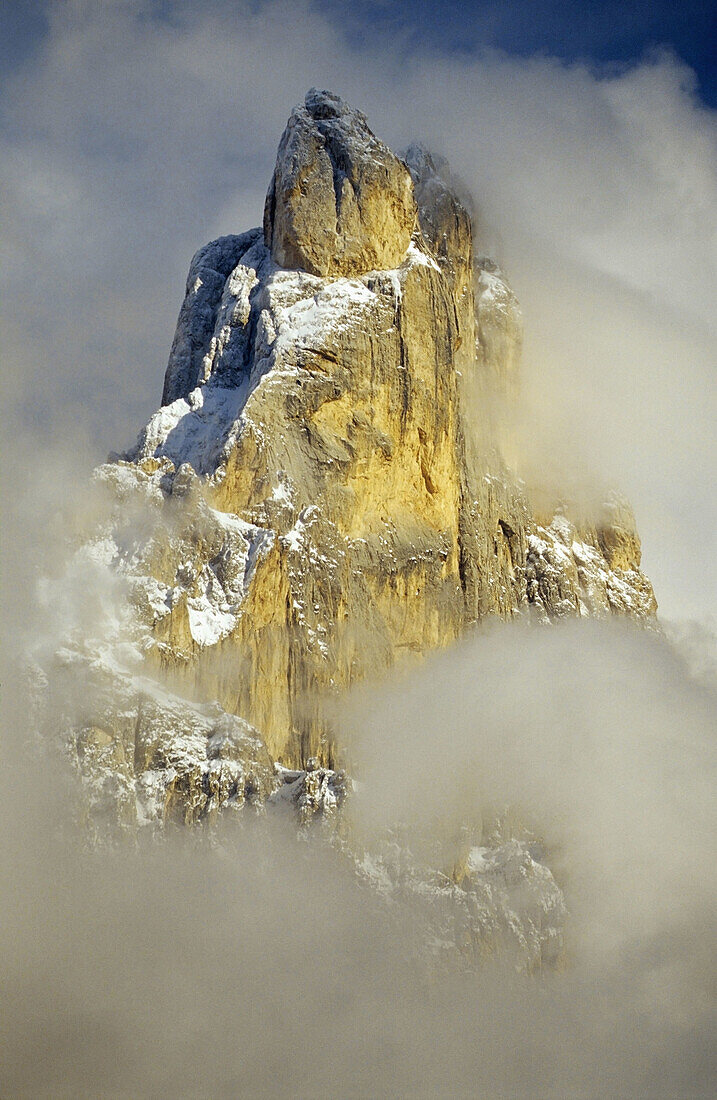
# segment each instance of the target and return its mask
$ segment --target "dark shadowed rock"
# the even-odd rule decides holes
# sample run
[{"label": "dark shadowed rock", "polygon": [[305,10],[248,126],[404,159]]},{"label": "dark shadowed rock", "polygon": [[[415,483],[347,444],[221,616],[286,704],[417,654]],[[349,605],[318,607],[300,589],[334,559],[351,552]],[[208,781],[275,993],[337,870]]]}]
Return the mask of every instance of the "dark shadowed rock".
[{"label": "dark shadowed rock", "polygon": [[447,162],[418,144],[411,144],[405,155],[405,161],[414,183],[414,191],[418,209],[419,226],[426,242],[445,273],[452,277],[457,288],[463,287],[470,278],[473,246],[471,217],[466,205],[458,196],[454,182],[450,177]]},{"label": "dark shadowed rock", "polygon": [[252,230],[241,234],[226,236],[213,241],[199,249],[192,260],[187,278],[185,298],[180,313],[165,378],[162,405],[166,405],[188,394],[208,378],[204,365],[204,359],[214,331],[222,296],[228,277],[241,258],[260,236],[260,230]]}]

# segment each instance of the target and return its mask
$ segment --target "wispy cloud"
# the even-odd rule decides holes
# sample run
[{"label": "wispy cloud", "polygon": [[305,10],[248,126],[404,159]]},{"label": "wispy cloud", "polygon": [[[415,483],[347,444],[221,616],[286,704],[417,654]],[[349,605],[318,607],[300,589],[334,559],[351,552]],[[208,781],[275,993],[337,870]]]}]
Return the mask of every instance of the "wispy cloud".
[{"label": "wispy cloud", "polygon": [[[70,843],[72,806],[56,769],[40,769],[17,741],[6,757],[0,873],[6,886],[0,945],[5,960],[2,1083],[8,1095],[57,1096],[363,1096],[628,1097],[711,1097],[714,1085],[712,915],[714,908],[713,692],[695,681],[663,639],[610,624],[574,624],[540,632],[503,627],[428,660],[414,676],[357,694],[341,716],[364,780],[350,811],[372,826],[400,823],[410,848],[438,820],[448,829],[508,804],[540,835],[569,904],[566,970],[530,978],[488,959],[481,966],[429,971],[420,906],[396,889],[389,904],[360,886],[339,853],[268,816],[219,833],[219,845],[174,838],[143,851],[118,850],[79,855]],[[16,734],[26,729],[24,716],[11,709]]]}]

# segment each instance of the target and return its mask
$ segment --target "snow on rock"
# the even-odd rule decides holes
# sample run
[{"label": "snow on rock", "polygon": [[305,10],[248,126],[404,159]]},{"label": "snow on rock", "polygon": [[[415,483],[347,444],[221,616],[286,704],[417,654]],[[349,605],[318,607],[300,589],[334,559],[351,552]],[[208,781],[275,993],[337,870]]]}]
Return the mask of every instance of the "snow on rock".
[{"label": "snow on rock", "polygon": [[335,817],[345,800],[349,782],[344,772],[321,767],[315,758],[309,758],[304,770],[292,770],[275,763],[275,771],[280,784],[268,800],[270,806],[291,806],[296,814],[298,822],[302,826],[318,822],[324,822]]},{"label": "snow on rock", "polygon": [[522,968],[530,970],[557,964],[564,952],[563,934],[566,912],[564,897],[548,867],[534,859],[530,844],[515,839],[495,848],[477,847],[469,852],[467,875],[462,885],[477,910],[479,928],[490,926],[493,944],[513,951],[521,960]]},{"label": "snow on rock", "polygon": [[[301,371],[304,352],[330,348],[336,336],[352,329],[380,325],[386,286],[398,305],[401,299],[403,281],[412,266],[428,266],[439,271],[436,262],[411,241],[402,267],[352,278],[322,278],[303,271],[278,268],[255,233],[242,236],[252,242],[234,269],[226,276],[210,330],[205,311],[192,329],[194,314],[189,308],[179,317],[183,337],[174,341],[181,350],[181,365],[177,366],[179,351],[173,349],[165,385],[166,401],[142,430],[134,447],[122,457],[136,464],[150,458],[167,458],[176,466],[189,463],[198,474],[210,476],[221,467],[245,424],[243,415],[249,396],[264,379],[270,384],[272,374]],[[178,393],[180,380],[190,377],[184,367],[188,342],[195,360],[201,355],[201,367],[191,373],[194,387]],[[196,294],[189,278],[188,297]],[[224,239],[212,243],[218,248]]]},{"label": "snow on rock", "polygon": [[[307,279],[302,273],[277,271],[267,284],[267,295],[276,334],[275,353],[279,361],[292,359],[297,346],[313,346],[327,335],[371,320],[371,312],[376,310],[377,295],[359,279],[315,280],[312,287],[306,287]],[[310,296],[296,297],[299,290],[314,290]]]},{"label": "snow on rock", "polygon": [[[590,539],[582,538],[575,524],[559,511],[547,527],[537,525],[527,538],[526,577],[528,600],[542,621],[578,614],[584,617],[603,617],[613,613],[626,615],[649,624],[657,606],[651,586],[639,568],[639,542],[624,513],[626,505],[620,501],[622,527],[613,523],[607,529],[614,542],[616,536],[611,532],[619,531],[622,545],[632,545],[632,551],[622,554],[618,565],[606,539],[603,526],[588,532]],[[615,501],[608,500],[605,507],[608,511],[616,509]]]},{"label": "snow on rock", "polygon": [[435,260],[420,249],[413,239],[408,248],[407,256],[410,262],[429,267],[436,271],[440,271],[440,267]]},{"label": "snow on rock", "polygon": [[241,605],[248,591],[255,566],[260,556],[268,550],[274,539],[273,533],[243,521],[238,517],[209,508],[207,512],[225,534],[221,549],[214,559],[203,567],[193,586],[197,594],[186,598],[190,630],[194,641],[203,646],[213,645],[231,632],[241,611]]},{"label": "snow on rock", "polygon": [[431,952],[440,957],[459,957],[463,964],[477,963],[498,951],[512,959],[519,970],[531,972],[559,965],[564,955],[564,931],[567,914],[563,894],[548,867],[534,859],[529,841],[514,839],[500,846],[472,848],[460,880],[416,859],[406,838],[398,831],[370,851],[356,853],[354,857],[356,872],[370,888],[390,901],[408,900],[412,911],[423,928],[423,941]]},{"label": "snow on rock", "polygon": [[186,398],[180,397],[154,414],[140,435],[135,448],[128,456],[133,461],[141,461],[150,457],[168,459],[178,467],[187,463],[199,474],[213,474],[232,442],[232,434],[238,427],[238,420],[245,403],[249,387],[247,378],[241,385],[227,387],[216,382],[195,388]]},{"label": "snow on rock", "polygon": [[[45,652],[46,640],[31,654],[33,678],[43,689],[35,693],[33,718],[47,745],[63,753],[52,766],[58,768],[58,779],[68,764],[79,780],[77,810],[89,842],[113,842],[127,830],[132,836],[139,829],[161,830],[171,823],[192,823],[214,819],[218,813],[262,804],[275,785],[271,762],[260,733],[241,718],[226,713],[217,703],[197,703],[181,697],[144,672],[139,651],[133,643],[142,624],[132,623],[131,606],[123,602],[123,616],[113,621],[94,615],[94,630],[73,630],[67,622],[61,638],[54,623],[47,623],[52,653]],[[56,579],[54,597],[71,583],[71,575]],[[56,597],[48,605],[57,610]],[[89,591],[85,596],[98,607]]]},{"label": "snow on rock", "polygon": [[[212,646],[235,629],[258,562],[270,550],[275,538],[274,532],[208,506],[201,493],[202,483],[188,463],[176,470],[166,457],[151,473],[134,464],[106,464],[95,471],[95,481],[109,490],[108,511],[101,526],[101,536],[82,545],[77,552],[80,558],[89,554],[112,574],[122,578],[139,619],[150,628],[181,605],[185,605],[191,640],[201,647]],[[166,505],[175,498],[182,506],[169,513]],[[145,634],[145,645],[153,645],[151,633]]]},{"label": "snow on rock", "polygon": [[[127,783],[128,798],[123,809],[132,818],[132,796],[138,825],[160,830],[171,822],[190,823],[210,818],[221,811],[260,802],[274,786],[270,760],[258,732],[241,719],[224,713],[216,704],[195,704],[162,690],[146,678],[114,676],[103,690],[100,672],[85,680],[90,688],[85,706],[85,717],[76,739],[80,771],[86,779],[90,799],[102,799],[106,777],[102,764],[102,747],[111,748],[110,757],[104,762],[107,769],[117,764],[118,745],[124,747],[122,772]],[[112,813],[112,803],[105,805],[105,813]],[[102,807],[95,806],[95,817]]]},{"label": "snow on rock", "polygon": [[564,927],[567,914],[563,895],[549,868],[536,857],[537,845],[529,840],[511,839],[499,845],[470,848],[460,876],[450,876],[413,855],[410,834],[395,828],[373,841],[371,848],[356,847],[337,830],[338,817],[356,786],[344,772],[325,768],[314,758],[308,760],[305,769],[292,770],[275,763],[278,785],[267,801],[268,807],[290,809],[299,828],[319,825],[347,859],[361,883],[387,901],[409,900],[412,912],[417,913],[424,927],[424,942],[434,953],[456,955],[476,961],[499,949],[513,957],[519,969],[530,971],[558,965],[564,953]]},{"label": "snow on rock", "polygon": [[247,252],[260,236],[260,230],[251,230],[244,234],[222,237],[202,247],[193,257],[187,278],[186,293],[180,313],[166,373],[162,405],[171,405],[177,398],[187,396],[205,377],[204,357],[215,328],[220,304],[228,276],[237,266],[241,257]]}]

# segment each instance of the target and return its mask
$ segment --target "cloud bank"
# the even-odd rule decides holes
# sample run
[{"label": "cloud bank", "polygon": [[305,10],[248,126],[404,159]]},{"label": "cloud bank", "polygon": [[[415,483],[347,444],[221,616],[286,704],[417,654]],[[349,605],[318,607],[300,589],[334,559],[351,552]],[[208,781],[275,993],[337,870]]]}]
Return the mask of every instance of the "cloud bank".
[{"label": "cloud bank", "polygon": [[500,964],[432,971],[421,948],[420,913],[397,893],[390,904],[358,885],[340,856],[318,839],[300,841],[281,819],[245,817],[243,829],[220,832],[217,843],[176,838],[146,850],[79,854],[71,839],[71,797],[60,776],[9,753],[0,866],[6,895],[0,941],[5,967],[0,1084],[12,1096],[299,1096],[692,1097],[713,1096],[714,962],[710,948],[716,890],[713,862],[714,690],[694,681],[683,659],[661,639],[613,625],[577,623],[550,631],[494,630],[430,660],[415,674],[351,697],[343,714],[363,782],[349,811],[367,830],[401,822],[410,846],[439,818],[448,828],[508,802],[541,837],[569,905],[566,970],[529,979]]}]

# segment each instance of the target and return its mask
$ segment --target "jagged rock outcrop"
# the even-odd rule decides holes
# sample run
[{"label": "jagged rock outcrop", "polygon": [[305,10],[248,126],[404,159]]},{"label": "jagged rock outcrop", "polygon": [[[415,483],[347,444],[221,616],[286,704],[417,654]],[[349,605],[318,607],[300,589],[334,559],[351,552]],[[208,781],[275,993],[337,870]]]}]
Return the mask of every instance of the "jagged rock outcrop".
[{"label": "jagged rock outcrop", "polygon": [[187,279],[185,298],[180,314],[170,356],[173,370],[167,371],[162,399],[163,406],[191,392],[207,380],[206,354],[214,333],[218,310],[227,280],[241,258],[260,236],[260,230],[253,230],[245,234],[228,236],[212,242],[197,252],[192,261]]},{"label": "jagged rock outcrop", "polygon": [[386,897],[408,901],[411,911],[424,926],[424,940],[427,950],[447,960],[459,954],[463,963],[480,962],[498,953],[512,958],[517,968],[529,972],[558,968],[565,960],[564,928],[566,913],[564,897],[550,870],[540,859],[539,845],[526,840],[513,839],[490,847],[477,845],[470,848],[459,880],[426,868],[415,862],[409,847],[394,840],[383,845],[379,851],[355,856],[358,874],[376,891]]},{"label": "jagged rock outcrop", "polygon": [[355,796],[354,785],[345,773],[321,767],[316,759],[310,759],[305,770],[289,770],[277,765],[279,785],[268,801],[269,812],[287,808],[299,827],[328,841],[362,884],[390,906],[406,906],[422,931],[421,939],[425,952],[441,960],[472,964],[498,952],[511,957],[518,969],[529,971],[555,968],[563,963],[566,909],[563,894],[545,861],[544,846],[524,828],[513,826],[519,837],[504,837],[505,823],[497,821],[497,832],[486,836],[483,843],[471,843],[471,829],[462,829],[461,857],[456,862],[453,850],[452,867],[441,866],[446,847],[433,836],[420,838],[421,859],[415,853],[416,830],[408,837],[403,826],[386,830],[367,847],[353,832],[346,837],[341,814]]},{"label": "jagged rock outcrop", "polygon": [[656,606],[649,583],[639,570],[639,545],[630,511],[615,504],[600,522],[574,525],[566,509],[537,522],[523,486],[506,464],[487,409],[493,391],[508,400],[517,386],[522,325],[519,306],[502,273],[488,259],[474,265],[471,218],[443,161],[412,145],[403,163],[373,136],[363,116],[329,93],[312,91],[292,114],[280,144],[263,228],[212,242],[194,256],[165,380],[164,404],[144,429],[133,451],[97,472],[98,480],[141,502],[151,516],[139,541],[116,536],[121,515],[109,520],[100,537],[115,569],[132,580],[135,601],[147,624],[146,661],[170,676],[175,689],[218,702],[259,729],[273,757],[294,768],[313,756],[329,765],[337,755],[320,697],[454,640],[470,624],[492,614],[504,618],[533,611],[542,621],[568,614],[626,614],[648,621]]},{"label": "jagged rock outcrop", "polygon": [[[292,114],[280,144],[262,228],[213,241],[194,256],[166,373],[163,402],[130,452],[97,469],[96,480],[108,493],[104,516],[82,549],[125,584],[144,676],[157,676],[174,694],[218,707],[258,731],[270,758],[296,770],[315,757],[318,769],[333,766],[341,753],[322,701],[363,678],[452,642],[471,624],[487,617],[625,614],[648,623],[656,611],[652,588],[640,570],[639,544],[630,510],[615,497],[588,523],[571,518],[569,507],[537,517],[522,484],[501,454],[489,394],[509,400],[517,386],[522,324],[518,302],[501,272],[489,259],[474,263],[471,215],[442,160],[413,145],[402,162],[373,136],[363,116],[329,93],[312,91]],[[243,780],[205,749],[214,735],[203,731],[193,779],[181,780],[168,748],[159,754],[177,773],[157,801],[157,816],[195,820],[236,797]],[[144,737],[89,709],[75,743],[83,761],[115,762],[138,798],[143,774],[166,766],[143,756]],[[248,766],[240,754],[234,762],[243,774],[260,774]]]},{"label": "jagged rock outcrop", "polygon": [[566,615],[622,615],[650,624],[656,607],[650,583],[640,570],[640,545],[630,507],[614,494],[586,520],[567,504],[538,512],[502,451],[495,413],[518,392],[522,321],[517,298],[495,262],[474,258],[471,212],[444,161],[413,145],[402,161],[375,138],[362,115],[328,92],[311,91],[288,120],[267,197],[264,226],[208,243],[193,257],[165,378],[162,403],[128,453],[113,456],[94,473],[103,504],[72,558],[72,592],[80,581],[95,612],[40,663],[37,726],[47,732],[59,713],[67,757],[84,784],[80,812],[87,835],[98,840],[287,809],[292,822],[333,845],[363,884],[387,898],[410,898],[431,949],[476,959],[497,948],[515,950],[524,969],[557,964],[563,953],[564,900],[534,838],[518,828],[498,837],[478,826],[417,860],[396,826],[367,849],[343,814],[354,784],[342,770],[341,731],[334,728],[325,702],[358,681],[447,645],[481,619],[530,615],[543,624]]},{"label": "jagged rock outcrop", "polygon": [[120,667],[105,653],[90,654],[63,648],[43,673],[45,687],[36,716],[37,725],[53,745],[57,742],[56,720],[62,716],[63,727],[59,732],[67,760],[81,778],[83,796],[76,810],[86,836],[91,841],[112,842],[123,836],[135,836],[139,830],[160,832],[170,826],[214,822],[219,815],[263,806],[275,787],[273,763],[258,732],[242,719],[227,713],[216,703],[195,703],[173,694],[152,678]]},{"label": "jagged rock outcrop", "polygon": [[287,805],[291,807],[301,825],[333,823],[346,798],[349,782],[345,772],[322,767],[316,758],[309,758],[305,769],[292,770],[276,765],[279,784],[268,801],[274,806]]},{"label": "jagged rock outcrop", "polygon": [[316,276],[357,275],[376,269],[397,268],[403,260],[415,225],[416,209],[411,179],[404,163],[373,135],[364,116],[330,93],[310,89],[304,104],[294,108],[280,142],[275,171],[267,196],[264,219],[265,243],[276,263],[285,268],[300,268]]}]

